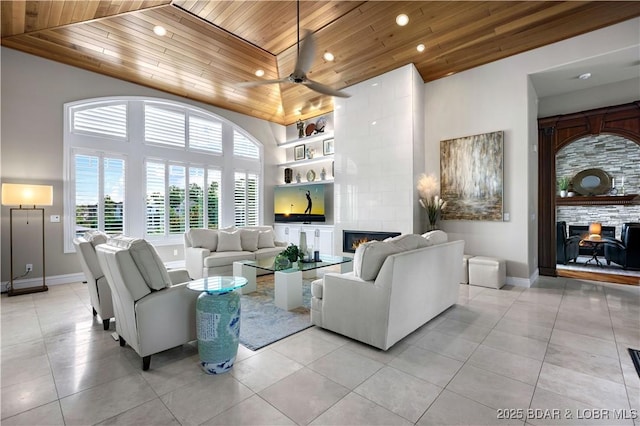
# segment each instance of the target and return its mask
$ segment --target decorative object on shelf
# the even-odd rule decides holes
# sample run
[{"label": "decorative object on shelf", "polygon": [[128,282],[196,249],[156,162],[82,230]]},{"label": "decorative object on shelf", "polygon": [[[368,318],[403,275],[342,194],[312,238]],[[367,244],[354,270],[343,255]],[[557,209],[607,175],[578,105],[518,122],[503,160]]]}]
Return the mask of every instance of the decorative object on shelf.
[{"label": "decorative object on shelf", "polygon": [[316,174],[314,170],[312,169],[308,171],[306,175],[308,181],[311,182],[315,181],[316,177]]},{"label": "decorative object on shelf", "polygon": [[609,195],[610,195],[614,196],[618,194],[618,191],[615,185],[615,178],[612,178],[611,181],[611,188],[609,191]]},{"label": "decorative object on shelf", "polygon": [[334,154],[334,140],[335,139],[331,138],[329,139],[325,139],[323,142],[323,155],[329,155]]},{"label": "decorative object on shelf", "polygon": [[305,157],[306,152],[306,148],[305,144],[301,144],[294,147],[294,160],[303,160]]},{"label": "decorative object on shelf", "polygon": [[284,171],[284,180],[287,184],[292,182],[293,174],[293,170],[290,168],[285,168]]},{"label": "decorative object on shelf", "polygon": [[307,233],[302,230],[300,232],[298,249],[301,255],[302,260],[304,260],[304,256],[306,255],[308,249],[307,244],[306,234]]},{"label": "decorative object on shelf", "polygon": [[299,119],[296,124],[296,125],[298,132],[298,138],[302,138],[306,135],[305,134],[304,130],[305,124],[303,120]]},{"label": "decorative object on shelf", "polygon": [[569,190],[567,193],[567,197],[573,197],[577,194],[572,190]]},{"label": "decorative object on shelf", "polygon": [[[441,141],[440,146],[440,171],[441,193],[442,197],[448,200],[449,205],[442,219],[453,220],[503,221],[503,173],[504,167],[503,148],[504,134],[503,130],[489,133]],[[478,158],[482,158],[482,167],[478,166]]]},{"label": "decorative object on shelf", "polygon": [[625,195],[625,179],[623,175],[621,179],[620,195]]},{"label": "decorative object on shelf", "polygon": [[316,128],[315,123],[311,123],[307,125],[306,128],[305,132],[306,136],[308,136],[312,135]]},{"label": "decorative object on shelf", "polygon": [[428,231],[437,229],[437,221],[440,219],[442,210],[446,207],[447,202],[440,198],[438,194],[439,190],[439,183],[434,175],[430,175],[422,174],[419,179],[416,186],[419,196],[419,203],[427,212],[427,216],[429,224]]},{"label": "decorative object on shelf", "polygon": [[327,121],[328,120],[324,117],[320,117],[316,122],[315,127],[315,133],[322,133],[324,132]]},{"label": "decorative object on shelf", "polygon": [[335,161],[332,161],[331,166],[331,173],[332,177],[336,178],[335,177]]},{"label": "decorative object on shelf", "polygon": [[315,153],[315,149],[311,148],[307,148],[306,151],[306,155],[307,159],[312,159],[314,157]]},{"label": "decorative object on shelf", "polygon": [[321,171],[320,176],[321,180],[325,180],[326,178],[326,171],[324,167],[323,167]]},{"label": "decorative object on shelf", "polygon": [[602,169],[593,168],[581,171],[575,175],[572,180],[575,191],[579,194],[589,196],[606,194],[610,188],[610,176]]},{"label": "decorative object on shelf", "polygon": [[297,183],[301,183],[301,181],[302,177],[300,172],[297,172],[296,177],[296,181]]},{"label": "decorative object on shelf", "polygon": [[570,178],[565,176],[564,176],[557,178],[557,185],[560,192],[560,197],[564,198],[565,197],[567,196],[567,191],[569,187],[570,183]]}]

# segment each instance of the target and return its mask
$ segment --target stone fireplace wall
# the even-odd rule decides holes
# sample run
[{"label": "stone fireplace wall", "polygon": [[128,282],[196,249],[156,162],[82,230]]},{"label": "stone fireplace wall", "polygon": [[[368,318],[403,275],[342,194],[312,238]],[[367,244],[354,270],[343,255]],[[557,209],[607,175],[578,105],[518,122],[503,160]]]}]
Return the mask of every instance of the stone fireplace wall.
[{"label": "stone fireplace wall", "polygon": [[[572,177],[582,170],[593,168],[602,169],[615,179],[616,187],[620,187],[622,175],[625,178],[625,194],[640,194],[640,146],[634,142],[623,137],[609,134],[600,135],[589,136],[576,140],[559,151],[556,157],[556,176],[565,176]],[[640,222],[640,205],[625,206],[615,205],[607,206],[557,206],[556,213],[556,221],[566,221],[568,225],[587,225],[592,222],[599,222],[604,225],[616,227],[616,238],[620,238],[621,225],[626,222]]]}]

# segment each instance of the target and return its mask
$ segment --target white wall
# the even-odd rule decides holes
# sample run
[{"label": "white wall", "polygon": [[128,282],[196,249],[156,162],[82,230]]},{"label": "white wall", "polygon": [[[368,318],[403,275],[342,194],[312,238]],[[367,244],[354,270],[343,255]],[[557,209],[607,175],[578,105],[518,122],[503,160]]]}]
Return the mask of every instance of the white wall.
[{"label": "white wall", "polygon": [[[0,108],[2,120],[1,137],[2,142],[1,167],[3,182],[27,182],[54,185],[54,206],[46,208],[46,240],[47,276],[69,274],[81,271],[74,254],[63,254],[63,234],[62,223],[51,223],[47,220],[51,214],[63,215],[63,103],[95,97],[124,95],[157,97],[188,103],[210,111],[232,121],[246,130],[264,145],[265,200],[263,213],[266,224],[273,221],[273,208],[272,189],[279,171],[274,165],[278,162],[276,143],[284,140],[286,130],[283,126],[204,104],[127,82],[51,61],[3,47],[0,52],[2,102]],[[8,280],[9,268],[9,209],[3,206],[2,211],[2,281]],[[20,241],[20,251],[26,253],[37,251],[39,241]],[[163,260],[176,260],[172,249],[181,247],[158,247]]]},{"label": "white wall", "polygon": [[423,171],[422,160],[424,143],[422,138],[421,119],[424,104],[420,100],[423,83],[414,66],[410,64],[353,86],[349,87],[350,99],[336,98],[334,115],[335,129],[335,176],[334,191],[335,213],[335,250],[338,254],[342,249],[342,230],[383,231],[407,233],[419,232],[417,218],[417,197],[415,187],[417,175]]},{"label": "white wall", "polygon": [[[526,284],[537,272],[537,152],[532,151],[537,142],[537,99],[527,75],[585,58],[640,44],[640,19],[636,18],[626,22],[505,59],[425,84],[425,120],[426,142],[425,162],[428,170],[439,174],[439,142],[443,140],[499,130],[505,131],[504,148],[504,211],[510,213],[510,221],[504,222],[442,221],[442,226],[452,237],[466,240],[466,253],[503,257],[507,260],[507,274],[513,282]],[[612,104],[619,103],[614,99],[609,99]]]}]

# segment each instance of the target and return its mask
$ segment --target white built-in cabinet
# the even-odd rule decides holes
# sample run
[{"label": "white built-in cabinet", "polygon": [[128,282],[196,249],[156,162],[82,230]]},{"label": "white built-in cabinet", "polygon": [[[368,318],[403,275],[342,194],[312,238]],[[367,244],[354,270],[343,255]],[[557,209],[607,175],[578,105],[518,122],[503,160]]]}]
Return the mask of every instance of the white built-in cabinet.
[{"label": "white built-in cabinet", "polygon": [[334,255],[334,227],[331,225],[320,225],[292,223],[290,224],[274,224],[274,229],[276,237],[276,241],[281,241],[298,245],[300,240],[300,235],[302,232],[306,233],[306,238],[307,246],[320,251],[320,254],[330,255]]},{"label": "white built-in cabinet", "polygon": [[[286,150],[286,162],[278,164],[280,171],[280,181],[284,185],[284,168],[291,168],[293,172],[292,184],[297,183],[296,176],[300,178],[300,183],[307,183],[311,182],[321,184],[333,183],[333,163],[334,159],[333,152],[333,131],[327,131],[307,137],[290,140],[278,145],[278,147]],[[300,153],[304,153],[304,158],[296,160],[296,152]],[[324,169],[324,179],[322,179],[322,172]]]}]

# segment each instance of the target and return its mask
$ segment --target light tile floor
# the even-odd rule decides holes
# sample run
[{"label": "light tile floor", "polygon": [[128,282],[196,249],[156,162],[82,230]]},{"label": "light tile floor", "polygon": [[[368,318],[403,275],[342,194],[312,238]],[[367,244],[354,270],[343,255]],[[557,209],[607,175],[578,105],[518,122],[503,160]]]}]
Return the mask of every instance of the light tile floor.
[{"label": "light tile floor", "polygon": [[152,356],[151,370],[142,372],[140,359],[130,347],[121,348],[110,336],[114,329],[103,331],[101,321],[93,318],[85,284],[53,285],[47,293],[1,298],[1,424],[6,425],[108,424],[177,425],[287,425],[504,424],[630,424],[640,425],[640,381],[627,352],[627,347],[640,348],[640,287],[543,277],[532,288],[505,287],[499,290],[460,285],[460,302],[385,352],[315,327],[255,352],[241,347],[233,372],[219,376],[209,376],[200,371],[195,343]]}]

